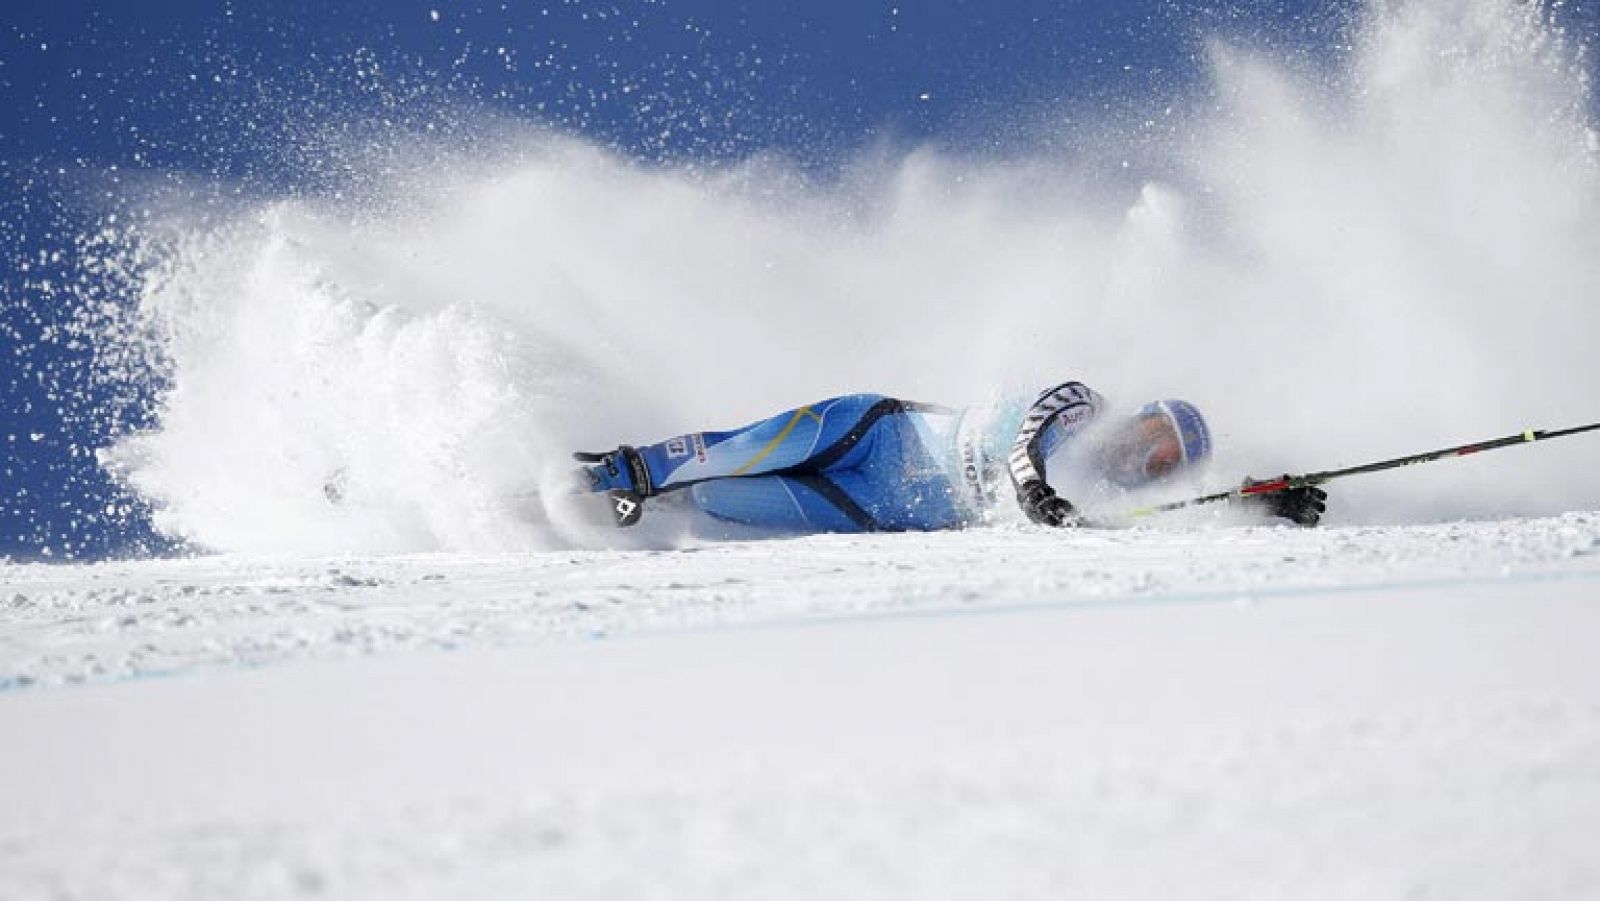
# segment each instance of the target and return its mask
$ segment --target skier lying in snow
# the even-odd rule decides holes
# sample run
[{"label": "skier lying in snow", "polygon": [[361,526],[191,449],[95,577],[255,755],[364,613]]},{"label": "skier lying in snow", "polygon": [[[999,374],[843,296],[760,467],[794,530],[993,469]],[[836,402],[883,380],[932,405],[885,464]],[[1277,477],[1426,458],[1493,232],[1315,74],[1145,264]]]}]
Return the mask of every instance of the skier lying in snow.
[{"label": "skier lying in snow", "polygon": [[[686,487],[695,506],[720,519],[786,531],[858,532],[949,529],[984,521],[997,509],[997,496],[1007,478],[1024,513],[1034,522],[1054,526],[1082,526],[1091,524],[1046,478],[1046,462],[1056,458],[1057,485],[1072,484],[1093,496],[1138,488],[1204,462],[1212,452],[1209,429],[1195,406],[1180,400],[1154,401],[1118,422],[1097,423],[1105,403],[1097,393],[1075,380],[1045,391],[1025,411],[1019,402],[992,410],[958,410],[868,394],[847,395],[804,406],[732,431],[693,433],[639,448],[624,446],[605,454],[579,453],[583,488],[610,497],[615,524],[626,527],[640,520],[644,499]],[[1315,526],[1325,508],[1325,492],[1311,486],[1251,498],[1249,503],[1305,526]]]}]

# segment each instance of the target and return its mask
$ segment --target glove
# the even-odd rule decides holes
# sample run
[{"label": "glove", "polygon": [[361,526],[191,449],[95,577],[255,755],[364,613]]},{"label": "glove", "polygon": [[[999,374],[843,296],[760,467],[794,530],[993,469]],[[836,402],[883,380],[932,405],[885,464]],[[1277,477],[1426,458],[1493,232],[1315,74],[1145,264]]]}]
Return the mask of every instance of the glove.
[{"label": "glove", "polygon": [[[1316,486],[1307,485],[1266,494],[1246,496],[1239,499],[1245,506],[1265,512],[1273,516],[1289,519],[1299,525],[1309,527],[1317,525],[1326,509],[1327,492]],[[1246,487],[1263,483],[1247,477],[1242,485]],[[1281,479],[1286,480],[1292,477],[1285,475]]]},{"label": "glove", "polygon": [[1083,525],[1083,517],[1069,501],[1057,495],[1053,489],[1041,481],[1031,480],[1018,486],[1018,500],[1029,519],[1036,523],[1058,527],[1069,527]]}]

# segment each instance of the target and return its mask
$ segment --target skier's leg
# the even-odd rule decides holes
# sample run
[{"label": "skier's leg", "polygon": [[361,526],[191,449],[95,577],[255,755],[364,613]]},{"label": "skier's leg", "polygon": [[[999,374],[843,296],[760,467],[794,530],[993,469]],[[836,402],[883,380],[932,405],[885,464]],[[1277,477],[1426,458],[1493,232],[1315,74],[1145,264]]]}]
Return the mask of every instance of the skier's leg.
[{"label": "skier's leg", "polygon": [[805,532],[862,532],[948,529],[962,525],[970,518],[952,499],[949,482],[940,475],[914,477],[889,490],[865,473],[847,470],[831,474],[797,474],[711,480],[692,485],[688,493],[696,506],[719,519],[780,531]]},{"label": "skier's leg", "polygon": [[846,499],[855,512],[851,520],[858,525],[868,522],[870,526],[857,529],[833,529],[839,531],[931,531],[958,528],[972,521],[974,515],[956,502],[953,488],[948,478],[937,472],[906,474],[893,482],[881,475],[848,470],[834,473],[816,475],[809,478],[829,486],[830,496]]},{"label": "skier's leg", "polygon": [[753,477],[719,479],[700,482],[690,487],[689,494],[696,506],[718,519],[784,532],[859,532],[876,530],[876,523],[849,496],[823,477],[799,475],[789,476],[768,475]]},{"label": "skier's leg", "polygon": [[709,480],[697,483],[689,490],[696,506],[719,518],[777,530],[852,532],[948,529],[969,521],[971,513],[958,502],[949,475],[930,454],[910,417],[918,414],[904,411],[895,415],[874,417],[851,443],[838,445],[843,450],[826,458],[818,455],[780,475]]},{"label": "skier's leg", "polygon": [[810,476],[853,505],[855,522],[870,522],[872,531],[938,530],[961,526],[971,520],[972,512],[957,499],[958,490],[950,473],[930,451],[914,420],[923,414],[917,406],[910,406],[900,415],[880,418],[848,452]]},{"label": "skier's leg", "polygon": [[[766,511],[790,507],[808,512],[796,519],[773,513],[750,517],[712,512],[725,518],[783,528],[838,531],[938,529],[960,525],[968,516],[955,502],[950,481],[918,438],[910,417],[939,409],[870,393],[831,398],[730,431],[693,433],[637,449],[628,447],[592,457],[586,471],[591,490],[610,493],[619,526],[637,521],[641,499],[673,489],[765,475],[784,475],[788,480],[758,489],[729,489],[727,504],[744,504],[746,498],[757,499]],[[777,491],[792,492],[811,501],[791,501]],[[704,495],[714,503],[723,494],[713,489]],[[735,507],[718,506],[726,513]]]},{"label": "skier's leg", "polygon": [[642,498],[712,479],[751,476],[831,466],[850,451],[877,421],[900,411],[901,403],[872,393],[832,398],[788,411],[738,429],[688,434],[636,449],[624,447],[615,452],[586,459],[590,491],[629,491]]}]

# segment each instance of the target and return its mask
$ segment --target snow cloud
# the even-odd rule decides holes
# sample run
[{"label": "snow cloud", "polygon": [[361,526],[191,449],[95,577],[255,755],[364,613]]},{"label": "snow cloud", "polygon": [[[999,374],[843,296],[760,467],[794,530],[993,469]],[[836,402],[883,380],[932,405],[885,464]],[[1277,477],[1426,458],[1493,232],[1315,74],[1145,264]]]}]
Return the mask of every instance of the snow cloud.
[{"label": "snow cloud", "polygon": [[[863,389],[958,405],[1077,377],[1128,406],[1153,397],[1185,397],[1208,411],[1221,447],[1211,480],[1322,469],[1597,417],[1595,335],[1600,333],[1600,166],[1584,60],[1531,6],[1495,0],[1374,4],[1339,64],[1318,73],[1218,39],[1208,49],[1212,82],[1180,111],[1150,170],[1105,166],[1118,147],[984,159],[927,148],[869,153],[838,177],[817,181],[772,158],[712,170],[635,164],[574,140],[512,129],[456,153],[452,167],[387,153],[372,197],[254,203],[201,227],[176,216],[167,251],[147,281],[142,308],[170,379],[159,426],[106,451],[106,462],[157,504],[161,527],[215,549],[304,551],[540,548],[575,538],[549,498],[562,489],[568,451],[651,441],[696,428],[726,427],[826,395]],[[1335,485],[1334,522],[1545,512],[1600,505],[1590,438]]]}]

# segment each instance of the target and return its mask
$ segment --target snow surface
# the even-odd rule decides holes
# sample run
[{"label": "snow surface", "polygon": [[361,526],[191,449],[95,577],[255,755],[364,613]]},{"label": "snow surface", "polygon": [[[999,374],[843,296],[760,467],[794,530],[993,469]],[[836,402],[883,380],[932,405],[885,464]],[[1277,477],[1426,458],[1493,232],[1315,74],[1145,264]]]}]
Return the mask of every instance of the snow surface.
[{"label": "snow surface", "polygon": [[579,551],[318,559],[232,556],[0,570],[0,898],[876,897],[975,898],[1595,898],[1600,888],[1600,512],[1537,519],[1311,530],[1193,526],[1081,534],[1002,526],[955,533],[703,543],[672,551]]},{"label": "snow surface", "polygon": [[156,397],[151,420],[91,453],[130,490],[129,502],[72,510],[82,521],[143,522],[217,556],[69,566],[0,565],[0,899],[203,898],[1600,898],[1600,511],[1600,486],[1588,437],[1340,482],[1326,529],[1234,527],[1201,515],[1142,530],[1060,533],[1007,524],[951,534],[721,541],[654,526],[598,538],[561,514],[572,452],[738,424],[830,394],[867,390],[959,406],[1080,377],[1122,405],[1178,394],[1205,409],[1219,441],[1212,491],[1252,474],[1313,471],[1593,419],[1600,309],[1600,157],[1585,39],[1555,30],[1538,3],[1441,0],[1365,3],[1327,70],[1200,27],[1210,81],[1085,122],[1066,111],[995,127],[1023,146],[977,157],[932,147],[873,149],[829,179],[765,156],[728,166],[642,165],[575,137],[495,123],[439,146],[416,134],[370,145],[370,129],[312,115],[312,132],[353,136],[315,149],[349,173],[349,194],[257,197],[230,185],[129,187],[130,220],[85,246],[102,310],[86,323],[103,397]]}]

